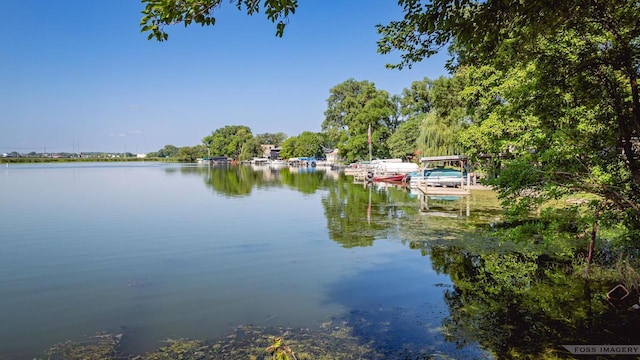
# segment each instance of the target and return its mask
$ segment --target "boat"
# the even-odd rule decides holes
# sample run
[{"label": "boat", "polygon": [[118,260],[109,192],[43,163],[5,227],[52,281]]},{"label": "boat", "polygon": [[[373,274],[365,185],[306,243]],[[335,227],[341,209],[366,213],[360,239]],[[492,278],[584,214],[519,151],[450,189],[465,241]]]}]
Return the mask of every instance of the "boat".
[{"label": "boat", "polygon": [[376,163],[372,162],[372,167],[373,171],[377,174],[398,175],[405,175],[419,170],[419,165],[414,163],[394,162],[384,162]]},{"label": "boat", "polygon": [[270,159],[266,158],[262,158],[254,157],[251,161],[250,159],[250,164],[253,165],[263,166],[271,164],[270,163]]},{"label": "boat", "polygon": [[422,169],[421,171],[411,174],[410,181],[410,187],[417,187],[421,185],[445,187],[459,187],[465,183],[466,173],[462,173],[460,170],[441,168],[437,168],[433,169]]},{"label": "boat", "polygon": [[348,175],[353,176],[366,171],[369,167],[370,166],[370,162],[366,161],[362,161],[354,163],[353,163],[345,167],[343,171],[345,175]]},{"label": "boat", "polygon": [[380,175],[378,176],[374,175],[371,177],[371,181],[376,182],[406,182],[409,177],[407,174],[396,174],[392,175]]},{"label": "boat", "polygon": [[400,182],[407,183],[410,178],[410,173],[418,170],[418,165],[414,163],[406,163],[391,161],[387,162],[374,163],[372,167],[367,171],[366,178],[368,181],[381,182]]},{"label": "boat", "polygon": [[214,156],[210,157],[206,157],[197,159],[197,164],[202,165],[213,165],[226,164],[230,161],[227,157],[223,156]]},{"label": "boat", "polygon": [[295,158],[289,159],[289,165],[294,167],[298,166],[303,167],[307,167],[311,166],[312,167],[316,167],[316,159],[313,157],[301,157],[299,158]]}]

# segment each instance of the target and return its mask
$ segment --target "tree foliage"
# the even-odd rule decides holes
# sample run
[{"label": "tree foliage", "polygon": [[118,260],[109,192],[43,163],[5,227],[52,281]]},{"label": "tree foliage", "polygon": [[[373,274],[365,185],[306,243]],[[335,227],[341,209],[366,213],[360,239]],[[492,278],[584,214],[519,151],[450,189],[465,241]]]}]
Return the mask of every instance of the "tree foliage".
[{"label": "tree foliage", "polygon": [[457,74],[452,78],[441,77],[430,83],[428,95],[430,100],[429,105],[429,110],[423,117],[417,142],[420,153],[424,156],[432,156],[455,155],[461,154],[463,151],[459,138],[459,134],[466,126],[469,120],[466,115],[467,111],[467,104],[463,97],[463,90],[465,85],[463,77]]},{"label": "tree foliage", "polygon": [[297,136],[295,152],[297,157],[311,157],[322,158],[324,154],[323,147],[324,141],[324,137],[321,133],[317,133],[306,131]]},{"label": "tree foliage", "polygon": [[284,141],[287,137],[286,133],[280,132],[276,133],[267,133],[259,134],[255,135],[256,142],[261,145],[266,144],[273,145],[277,147],[281,146]]},{"label": "tree foliage", "polygon": [[226,156],[235,159],[243,160],[239,156],[250,156],[251,152],[247,150],[242,151],[244,147],[249,146],[253,143],[253,136],[250,128],[243,125],[228,125],[214,131],[211,135],[209,135],[202,139],[202,143],[207,145],[212,156]]},{"label": "tree foliage", "polygon": [[420,127],[422,120],[420,116],[414,116],[401,124],[397,130],[390,136],[388,143],[391,157],[396,158],[401,158],[405,160],[411,160],[416,156],[416,152],[418,148],[417,141],[420,131]]},{"label": "tree foliage", "polygon": [[176,156],[179,161],[186,162],[195,162],[199,158],[203,158],[207,153],[206,147],[203,145],[197,145],[192,147],[188,146],[183,147],[179,148],[178,152],[177,152]]},{"label": "tree foliage", "polygon": [[[440,0],[425,2],[417,0],[400,0],[404,10],[404,19],[377,27],[382,36],[378,49],[385,54],[395,49],[402,52],[401,62],[391,66],[401,68],[433,54],[449,44],[455,55],[450,64],[455,69],[470,68],[473,83],[466,90],[473,112],[473,125],[466,143],[485,144],[476,151],[492,158],[492,164],[499,164],[496,183],[503,197],[523,210],[551,198],[558,198],[568,193],[585,192],[600,195],[599,208],[612,210],[635,229],[640,229],[640,148],[637,140],[640,136],[640,105],[637,81],[640,70],[640,5],[637,1],[577,0],[558,2],[521,2],[454,0]],[[481,73],[489,74],[489,78],[482,78]]]},{"label": "tree foliage", "polygon": [[421,80],[412,82],[409,88],[404,89],[400,100],[401,114],[406,117],[410,117],[428,113],[431,109],[431,93],[433,86],[433,81],[426,77]]},{"label": "tree foliage", "polygon": [[298,135],[287,138],[284,142],[281,149],[280,156],[282,158],[305,157],[323,158],[324,154],[323,146],[325,142],[325,138],[323,134],[306,131]]},{"label": "tree foliage", "polygon": [[388,157],[389,153],[386,141],[395,129],[393,125],[396,108],[388,92],[376,89],[375,85],[368,81],[357,81],[353,79],[349,79],[344,82],[333,87],[330,91],[331,95],[327,100],[327,109],[325,113],[325,119],[322,124],[322,129],[326,134],[329,145],[338,148],[343,159],[350,162],[355,160],[368,158],[368,130],[371,126],[374,157]]},{"label": "tree foliage", "polygon": [[295,136],[291,136],[284,141],[281,147],[280,156],[280,158],[285,159],[296,157],[295,153],[297,138],[299,137]]},{"label": "tree foliage", "polygon": [[[146,6],[142,12],[143,16],[140,22],[141,32],[148,32],[148,40],[155,39],[159,41],[168,40],[168,33],[164,31],[165,26],[171,25],[182,24],[186,27],[193,23],[205,26],[215,25],[216,19],[214,15],[215,11],[223,6],[223,0],[140,0]],[[294,14],[297,8],[297,0],[266,0],[262,3],[258,0],[232,0],[228,2],[241,11],[245,11],[249,16],[263,11],[269,20],[276,24],[276,36],[282,37],[290,15]]]},{"label": "tree foliage", "polygon": [[147,154],[148,157],[156,157],[167,158],[176,156],[179,150],[179,148],[173,145],[167,144],[169,145],[166,145],[161,149],[156,152],[152,152]]}]

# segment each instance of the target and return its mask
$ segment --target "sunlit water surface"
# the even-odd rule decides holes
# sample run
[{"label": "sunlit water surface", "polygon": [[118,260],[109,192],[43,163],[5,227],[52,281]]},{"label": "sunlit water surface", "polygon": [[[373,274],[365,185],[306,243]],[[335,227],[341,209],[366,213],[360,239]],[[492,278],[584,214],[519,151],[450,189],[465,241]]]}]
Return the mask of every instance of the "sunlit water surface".
[{"label": "sunlit water surface", "polygon": [[[238,325],[249,324],[269,326],[318,327],[327,320],[345,318],[355,313],[370,313],[386,323],[404,341],[456,357],[475,357],[485,354],[473,343],[459,348],[445,341],[440,329],[449,311],[442,297],[452,283],[447,275],[434,272],[429,257],[410,249],[393,226],[393,218],[403,211],[389,212],[387,206],[393,206],[384,189],[373,189],[374,203],[354,204],[356,220],[333,210],[348,203],[350,185],[333,180],[337,175],[319,172],[309,177],[286,169],[279,172],[198,168],[180,164],[142,163],[81,163],[77,164],[11,165],[0,170],[0,357],[32,359],[54,344],[103,331],[124,332],[129,353],[137,353],[157,348],[165,338],[214,338],[223,336]],[[417,209],[419,201],[409,193],[401,198],[404,206]],[[376,330],[358,329],[363,341],[375,340]]]}]

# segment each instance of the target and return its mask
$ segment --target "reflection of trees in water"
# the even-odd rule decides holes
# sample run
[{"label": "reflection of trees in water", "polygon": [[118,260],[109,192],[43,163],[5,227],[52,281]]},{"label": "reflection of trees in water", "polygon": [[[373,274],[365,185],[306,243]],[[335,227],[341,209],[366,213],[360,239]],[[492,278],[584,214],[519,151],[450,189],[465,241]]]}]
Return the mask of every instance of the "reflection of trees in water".
[{"label": "reflection of trees in water", "polygon": [[187,166],[178,168],[182,174],[203,176],[204,184],[223,196],[249,196],[254,188],[261,189],[285,186],[305,194],[312,194],[322,188],[328,192],[322,199],[331,239],[347,247],[371,245],[375,238],[388,236],[388,230],[396,227],[396,219],[408,213],[417,213],[416,200],[411,198],[404,189],[376,189],[353,183],[349,177],[341,176],[335,177],[322,170],[312,168],[292,169],[288,168],[274,169],[268,167],[254,168],[247,166]]},{"label": "reflection of trees in water", "polygon": [[[405,192],[372,190],[368,222],[369,189],[343,181],[331,188],[322,199],[331,239],[347,247],[372,245],[374,239],[388,237],[404,239],[412,249],[417,249],[430,258],[434,271],[449,275],[454,286],[446,291],[443,297],[450,312],[442,322],[442,331],[447,341],[459,347],[476,343],[500,359],[509,358],[571,357],[561,345],[566,344],[640,344],[640,314],[615,309],[607,303],[605,295],[612,285],[585,281],[572,262],[576,256],[566,248],[570,245],[562,236],[553,242],[537,245],[502,241],[483,235],[483,229],[499,215],[492,198],[486,208],[472,208],[471,217],[455,218],[428,216],[418,213],[416,201],[408,200]],[[398,312],[392,309],[364,310],[354,307],[346,319],[362,342],[382,342],[385,348],[398,337],[389,334],[402,334],[406,347],[416,349],[424,345],[416,334],[421,334],[421,326],[429,322],[421,310]],[[365,273],[362,281],[369,281],[378,277]],[[419,319],[420,326],[411,327],[411,320]],[[349,299],[342,299],[350,306]],[[564,256],[548,255],[557,253]]]},{"label": "reflection of trees in water", "polygon": [[344,178],[328,188],[328,194],[323,196],[322,203],[325,210],[330,238],[345,247],[370,246],[376,238],[382,238],[387,236],[390,230],[395,229],[397,225],[397,219],[412,211],[417,211],[415,200],[411,199],[405,190],[392,188],[388,189],[376,189],[356,184]]},{"label": "reflection of trees in water", "polygon": [[280,178],[282,182],[291,188],[299,191],[305,194],[310,194],[315,193],[318,189],[330,187],[333,180],[327,176],[327,174],[323,171],[319,171],[314,168],[302,168],[302,170],[309,170],[307,171],[294,171],[300,169],[295,169],[292,172],[289,168],[285,168],[280,171]]},{"label": "reflection of trees in water", "polygon": [[476,341],[499,358],[538,358],[544,355],[566,355],[561,344],[640,344],[640,318],[634,313],[618,312],[606,302],[604,295],[607,289],[604,284],[588,283],[581,279],[570,262],[558,260],[545,255],[518,253],[477,255],[456,247],[435,246],[427,250],[435,271],[448,273],[454,284],[454,289],[446,291],[445,298],[451,313],[442,325],[448,340],[460,344]]},{"label": "reflection of trees in water", "polygon": [[[250,166],[184,166],[179,168],[180,173],[188,175],[195,175],[202,176],[206,186],[212,188],[215,192],[225,196],[249,196],[254,188],[261,189],[286,186],[306,194],[310,194],[315,192],[321,188],[327,187],[329,183],[334,182],[323,171],[295,172],[290,171],[288,168],[274,169],[268,167],[254,168]],[[169,168],[165,171],[179,171],[175,168]]]},{"label": "reflection of trees in water", "polygon": [[[207,186],[226,196],[248,196],[253,188],[288,187],[309,194],[323,188],[322,201],[330,238],[345,247],[371,246],[375,239],[390,237],[407,240],[411,247],[430,257],[431,265],[436,272],[448,275],[454,285],[443,293],[449,312],[441,323],[444,336],[453,346],[477,343],[498,358],[539,358],[545,355],[567,357],[561,344],[640,344],[640,322],[638,314],[619,311],[608,305],[604,296],[612,284],[587,283],[579,276],[570,260],[563,260],[519,243],[506,243],[482,236],[479,232],[483,225],[495,218],[497,211],[491,206],[484,210],[474,203],[469,218],[441,218],[418,213],[418,201],[401,189],[375,189],[352,183],[350,179],[342,176],[336,181],[321,172],[293,173],[287,168],[266,172],[240,166],[219,168],[182,167],[182,173],[202,176]],[[362,342],[375,341],[382,347],[389,346],[383,342],[399,338],[391,334],[402,334],[403,339],[419,348],[423,343],[424,325],[433,328],[432,319],[422,312],[420,306],[399,312],[392,308],[358,309],[359,304],[345,295],[351,287],[383,276],[365,272],[335,291],[335,297],[343,296],[342,302],[352,310],[345,320]],[[554,244],[546,244],[548,250]]]},{"label": "reflection of trees in water", "polygon": [[269,182],[264,179],[261,173],[256,172],[245,166],[203,166],[199,167],[180,167],[181,174],[198,175],[203,177],[205,185],[211,188],[216,192],[222,195],[229,196],[246,196],[250,194],[254,186],[266,186]]}]

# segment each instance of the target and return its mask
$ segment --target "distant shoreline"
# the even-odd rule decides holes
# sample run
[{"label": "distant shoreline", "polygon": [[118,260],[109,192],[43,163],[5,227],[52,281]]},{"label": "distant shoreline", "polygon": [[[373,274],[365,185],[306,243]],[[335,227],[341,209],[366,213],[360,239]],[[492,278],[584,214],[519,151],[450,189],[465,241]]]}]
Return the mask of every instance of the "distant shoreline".
[{"label": "distant shoreline", "polygon": [[171,162],[175,162],[177,161],[160,158],[139,158],[135,157],[119,158],[102,158],[98,157],[84,158],[62,158],[40,157],[4,157],[0,159],[0,164],[9,164],[16,163],[14,164],[37,163],[51,163],[74,162],[141,162],[150,161]]}]

